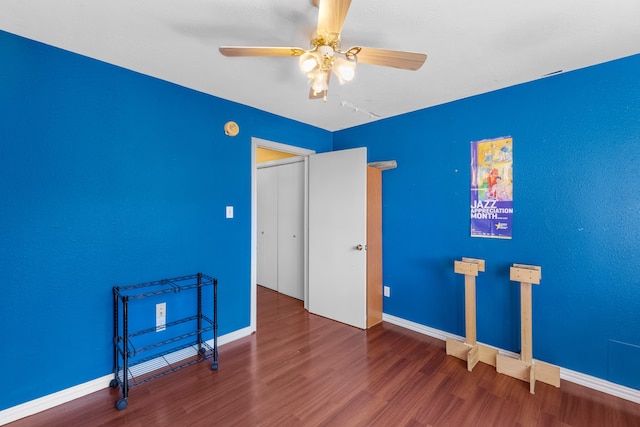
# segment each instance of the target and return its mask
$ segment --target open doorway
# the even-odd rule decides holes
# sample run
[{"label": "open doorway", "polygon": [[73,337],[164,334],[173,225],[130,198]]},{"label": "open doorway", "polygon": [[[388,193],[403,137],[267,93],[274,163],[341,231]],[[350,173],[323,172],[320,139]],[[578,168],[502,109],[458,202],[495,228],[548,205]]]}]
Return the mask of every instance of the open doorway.
[{"label": "open doorway", "polygon": [[303,296],[306,308],[307,304],[308,282],[308,271],[307,236],[308,232],[307,215],[307,185],[306,178],[308,169],[307,156],[315,153],[315,151],[252,137],[252,147],[251,154],[252,158],[251,225],[251,332],[255,332],[257,323],[257,295],[258,273],[258,168],[258,153],[266,154],[267,161],[262,162],[261,167],[298,162],[302,162],[304,171],[303,176],[304,201],[303,226],[303,236],[296,235],[296,239],[303,239],[303,284],[304,291]]}]

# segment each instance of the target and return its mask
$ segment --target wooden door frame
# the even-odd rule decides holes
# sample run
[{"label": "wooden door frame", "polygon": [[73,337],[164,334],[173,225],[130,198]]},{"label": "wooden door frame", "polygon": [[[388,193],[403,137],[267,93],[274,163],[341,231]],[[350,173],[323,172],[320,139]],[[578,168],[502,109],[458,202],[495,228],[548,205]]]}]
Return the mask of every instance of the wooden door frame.
[{"label": "wooden door frame", "polygon": [[[305,308],[307,307],[308,293],[308,250],[307,246],[308,236],[308,196],[307,191],[308,163],[307,156],[315,153],[315,151],[299,147],[252,137],[251,154],[251,273],[250,278],[251,282],[250,321],[250,332],[255,332],[257,328],[257,216],[257,165],[256,156],[258,147],[293,154],[300,156],[305,157],[305,169],[304,174],[305,178],[304,211],[305,249],[304,258],[304,300]],[[287,158],[282,161],[287,162]]]}]

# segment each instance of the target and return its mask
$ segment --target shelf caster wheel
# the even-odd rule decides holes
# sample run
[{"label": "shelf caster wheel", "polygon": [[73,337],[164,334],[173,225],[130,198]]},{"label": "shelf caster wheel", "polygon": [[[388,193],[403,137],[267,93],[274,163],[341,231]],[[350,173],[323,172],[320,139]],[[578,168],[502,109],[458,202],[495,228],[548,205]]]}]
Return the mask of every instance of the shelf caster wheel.
[{"label": "shelf caster wheel", "polygon": [[218,370],[218,362],[213,362],[211,368],[211,370],[216,371]]},{"label": "shelf caster wheel", "polygon": [[127,406],[127,400],[124,398],[120,399],[116,402],[116,408],[119,410],[124,410]]},{"label": "shelf caster wheel", "polygon": [[119,381],[116,379],[112,379],[109,384],[110,389],[111,388],[115,388],[119,386]]},{"label": "shelf caster wheel", "polygon": [[206,349],[202,348],[201,347],[198,351],[199,354],[204,357],[206,353]]}]

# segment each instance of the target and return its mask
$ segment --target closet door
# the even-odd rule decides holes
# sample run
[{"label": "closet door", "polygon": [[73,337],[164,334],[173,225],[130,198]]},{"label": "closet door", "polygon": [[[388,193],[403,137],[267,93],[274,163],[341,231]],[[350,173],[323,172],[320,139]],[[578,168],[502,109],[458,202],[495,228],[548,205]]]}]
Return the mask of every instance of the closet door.
[{"label": "closet door", "polygon": [[278,169],[278,291],[282,293],[301,300],[304,298],[304,193],[304,162],[298,162],[279,166],[272,169]]},{"label": "closet door", "polygon": [[274,290],[278,290],[278,176],[277,168],[265,168],[257,170],[257,278],[258,284]]}]

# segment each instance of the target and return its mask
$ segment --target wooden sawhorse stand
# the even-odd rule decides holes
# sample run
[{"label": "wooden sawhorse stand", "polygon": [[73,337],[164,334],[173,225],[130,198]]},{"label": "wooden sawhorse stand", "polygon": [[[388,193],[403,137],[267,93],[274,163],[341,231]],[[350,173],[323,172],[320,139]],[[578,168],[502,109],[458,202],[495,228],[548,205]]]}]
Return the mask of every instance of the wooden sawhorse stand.
[{"label": "wooden sawhorse stand", "polygon": [[465,333],[466,335],[464,343],[448,338],[446,340],[446,353],[463,360],[467,360],[467,368],[470,372],[479,361],[495,367],[496,363],[497,350],[477,343],[476,340],[476,277],[479,271],[484,273],[485,267],[485,261],[483,260],[463,257],[461,261],[454,261],[454,272],[460,274],[464,274],[465,278]]},{"label": "wooden sawhorse stand", "polygon": [[532,351],[532,284],[539,284],[541,277],[541,267],[521,264],[514,264],[510,269],[510,281],[521,282],[521,351],[520,360],[504,355],[497,354],[496,371],[530,383],[530,393],[535,394],[535,381],[540,381],[560,388],[560,369],[556,366],[537,361],[533,364]]}]

